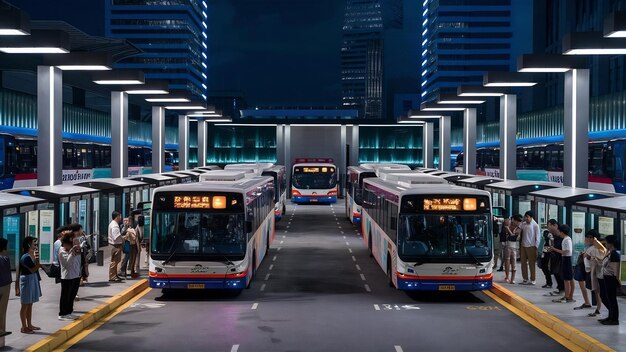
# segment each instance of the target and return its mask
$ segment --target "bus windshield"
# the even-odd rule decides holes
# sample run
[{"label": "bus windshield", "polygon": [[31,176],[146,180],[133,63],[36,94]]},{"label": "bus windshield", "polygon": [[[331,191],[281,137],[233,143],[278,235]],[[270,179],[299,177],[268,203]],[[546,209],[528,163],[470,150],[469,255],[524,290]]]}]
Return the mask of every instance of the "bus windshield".
[{"label": "bus windshield", "polygon": [[152,229],[151,244],[151,256],[155,259],[168,259],[171,255],[173,259],[207,257],[216,257],[217,260],[225,257],[235,261],[237,257],[243,258],[246,250],[246,239],[244,217],[244,213],[213,213],[205,212],[153,211],[151,222]]},{"label": "bus windshield", "polygon": [[[306,168],[295,168],[293,176],[293,186],[299,189],[327,189],[334,188],[337,184],[335,168],[317,167],[321,171],[316,172],[306,171],[301,170]],[[332,169],[332,172],[330,171],[323,172],[323,169]],[[309,170],[314,168],[308,168]]]},{"label": "bus windshield", "polygon": [[484,262],[490,260],[492,251],[492,234],[490,216],[486,214],[466,214],[460,215],[452,214],[402,215],[401,213],[398,232],[398,250],[400,258],[404,261],[421,261],[439,258],[449,258],[467,259],[471,262],[479,261]]}]

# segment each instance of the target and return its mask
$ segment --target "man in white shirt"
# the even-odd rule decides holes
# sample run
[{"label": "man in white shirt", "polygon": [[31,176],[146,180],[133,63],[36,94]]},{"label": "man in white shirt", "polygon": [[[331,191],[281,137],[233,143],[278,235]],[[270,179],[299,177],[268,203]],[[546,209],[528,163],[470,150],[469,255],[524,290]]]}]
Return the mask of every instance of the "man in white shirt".
[{"label": "man in white shirt", "polygon": [[111,251],[111,261],[109,271],[109,282],[120,282],[123,280],[117,276],[118,268],[121,261],[122,250],[123,242],[124,241],[122,235],[121,236],[120,224],[122,220],[121,215],[119,211],[112,211],[112,220],[108,227],[108,243],[112,246]]},{"label": "man in white shirt", "polygon": [[[524,221],[520,226],[522,230],[520,256],[521,260],[522,276],[523,280],[521,284],[528,285],[535,285],[536,279],[536,266],[537,254],[540,241],[540,231],[539,226],[534,219],[534,213],[531,211],[527,211],[524,216]],[[530,282],[528,279],[528,272],[530,268]]]}]

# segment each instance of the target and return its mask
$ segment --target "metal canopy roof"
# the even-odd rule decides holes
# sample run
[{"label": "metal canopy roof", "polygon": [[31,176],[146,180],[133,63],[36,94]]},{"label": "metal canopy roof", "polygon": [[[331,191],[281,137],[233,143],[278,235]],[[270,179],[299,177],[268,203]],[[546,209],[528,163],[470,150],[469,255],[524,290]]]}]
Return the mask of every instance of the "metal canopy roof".
[{"label": "metal canopy roof", "polygon": [[506,181],[493,183],[485,186],[487,188],[496,190],[515,191],[524,191],[528,192],[536,190],[537,191],[543,189],[549,188],[553,188],[562,187],[559,184],[541,181],[512,180],[508,180]]},{"label": "metal canopy roof", "polygon": [[588,189],[568,187],[560,187],[542,190],[530,192],[528,194],[536,197],[549,198],[558,200],[571,201],[575,201],[582,197],[587,197],[591,198],[596,197],[600,198],[613,197],[618,196],[618,194]]},{"label": "metal canopy roof", "polygon": [[90,196],[94,194],[98,194],[100,190],[69,184],[63,184],[59,185],[51,186],[27,187],[8,190],[9,193],[23,195],[28,195],[48,200],[55,201],[65,197],[80,197],[85,195]]},{"label": "metal canopy roof", "polygon": [[177,178],[173,176],[169,176],[161,174],[154,173],[152,174],[144,174],[132,176],[126,179],[139,181],[153,185],[160,186],[173,184],[177,183]]},{"label": "metal canopy roof", "polygon": [[46,204],[49,202],[47,200],[39,198],[3,192],[0,197],[0,210],[2,211],[2,215],[11,215],[25,212],[29,211],[34,210],[34,206],[40,204]]},{"label": "metal canopy roof", "polygon": [[494,177],[486,176],[476,176],[468,178],[461,180],[459,180],[459,183],[464,184],[471,184],[478,185],[495,182],[499,182],[503,181],[502,179]]},{"label": "metal canopy roof", "polygon": [[608,198],[577,202],[576,205],[583,206],[591,208],[599,208],[618,211],[621,212],[626,212],[626,196],[620,196],[616,197]]},{"label": "metal canopy roof", "polygon": [[100,178],[76,183],[74,185],[92,188],[102,190],[126,189],[136,190],[140,190],[148,187],[147,183],[135,180],[124,179],[116,178]]}]

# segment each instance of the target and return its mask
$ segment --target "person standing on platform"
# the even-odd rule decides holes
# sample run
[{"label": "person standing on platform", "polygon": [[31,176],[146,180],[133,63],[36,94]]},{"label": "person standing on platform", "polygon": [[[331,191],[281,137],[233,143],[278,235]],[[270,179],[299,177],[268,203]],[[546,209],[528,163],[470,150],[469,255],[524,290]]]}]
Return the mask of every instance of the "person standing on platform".
[{"label": "person standing on platform", "polygon": [[604,257],[602,270],[603,274],[607,300],[605,304],[609,312],[608,318],[600,319],[601,324],[606,325],[619,325],[619,306],[617,302],[617,289],[621,286],[620,277],[620,260],[621,254],[616,248],[617,237],[613,235],[610,235],[605,238],[607,245],[608,254]]},{"label": "person standing on platform", "polygon": [[554,275],[557,286],[556,290],[550,292],[548,296],[557,296],[561,297],[564,293],[564,282],[561,276],[561,254],[553,250],[554,248],[558,249],[562,249],[562,239],[559,233],[559,223],[554,219],[549,219],[547,225],[548,231],[552,234],[553,238],[553,245],[548,249],[550,253],[550,272]]},{"label": "person standing on platform", "polygon": [[550,271],[550,260],[551,254],[549,249],[553,244],[553,235],[548,230],[544,230],[539,246],[539,252],[541,253],[541,257],[540,261],[541,269],[544,275],[546,280],[546,284],[541,287],[543,288],[552,288],[553,283],[552,280],[552,275]]},{"label": "person standing on platform", "polygon": [[6,316],[12,280],[10,260],[7,252],[8,242],[6,238],[0,238],[0,337],[3,337],[12,333],[6,331]]},{"label": "person standing on platform", "polygon": [[75,237],[73,232],[65,235],[62,239],[62,246],[59,252],[59,261],[61,268],[61,290],[58,319],[66,321],[74,320],[78,317],[71,314],[73,313],[74,300],[77,294],[80,282],[81,270],[81,258],[80,245],[74,242]]},{"label": "person standing on platform", "polygon": [[572,260],[573,246],[572,241],[569,235],[570,230],[569,226],[565,224],[561,224],[559,227],[559,233],[562,240],[562,250],[552,248],[554,250],[562,254],[561,263],[561,274],[564,281],[565,291],[565,296],[562,298],[553,300],[553,302],[560,303],[574,303],[573,295],[575,287],[572,264]]},{"label": "person standing on platform", "polygon": [[507,234],[507,239],[505,251],[505,282],[515,284],[516,263],[517,257],[517,253],[519,246],[519,238],[521,230],[519,226],[522,220],[521,215],[517,214],[512,217],[512,220],[505,220],[503,226],[505,226]]},{"label": "person standing on platform", "polygon": [[[594,312],[588,314],[588,316],[593,317],[597,316],[600,312],[602,305],[602,298],[600,282],[603,282],[602,270],[602,261],[606,253],[606,248],[599,242],[599,233],[593,229],[587,233],[587,235],[593,235],[592,242],[592,246],[591,246],[585,250],[585,259],[590,263],[590,271],[591,289],[596,301],[596,308]],[[602,276],[599,280],[597,276]]]},{"label": "person standing on platform", "polygon": [[118,275],[118,267],[121,261],[122,249],[124,239],[121,234],[120,228],[120,224],[122,220],[121,215],[119,211],[112,211],[112,220],[108,227],[108,243],[112,246],[111,251],[111,261],[109,269],[109,282],[122,282],[122,279]]},{"label": "person standing on platform", "polygon": [[[522,230],[521,237],[521,247],[520,252],[522,272],[522,276],[523,280],[520,284],[527,285],[535,285],[536,281],[536,263],[537,255],[540,239],[540,231],[539,226],[535,220],[533,219],[534,215],[532,211],[527,211],[524,216],[524,220],[520,226]],[[529,279],[528,273],[530,269],[530,282]]]},{"label": "person standing on platform", "polygon": [[593,236],[589,233],[596,230],[591,230],[585,235],[585,239],[584,243],[585,247],[585,251],[579,253],[574,269],[574,280],[578,282],[584,301],[580,306],[574,308],[574,310],[586,309],[592,307],[587,290],[587,277],[591,274],[587,273],[590,272],[590,264],[585,258],[585,252],[588,248],[592,247],[592,240]]},{"label": "person standing on platform", "polygon": [[27,235],[23,242],[23,253],[19,261],[19,291],[21,304],[20,317],[22,325],[21,332],[27,334],[32,334],[42,328],[32,325],[32,307],[34,303],[38,302],[40,297],[42,296],[40,284],[39,270],[41,266],[39,262],[38,239]]},{"label": "person standing on platform", "polygon": [[137,237],[137,251],[135,263],[135,277],[140,277],[140,261],[142,245],[144,237],[144,226],[145,218],[142,214],[138,212],[135,216],[136,221],[137,225],[135,229]]}]

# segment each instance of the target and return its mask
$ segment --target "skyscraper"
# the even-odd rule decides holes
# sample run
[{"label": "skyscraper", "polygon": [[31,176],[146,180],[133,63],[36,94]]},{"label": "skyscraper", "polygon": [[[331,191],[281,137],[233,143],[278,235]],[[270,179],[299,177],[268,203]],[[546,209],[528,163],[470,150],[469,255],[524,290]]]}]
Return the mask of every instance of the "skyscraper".
[{"label": "skyscraper", "polygon": [[207,45],[207,2],[202,0],[107,0],[105,4],[105,36],[126,39],[145,52],[140,55],[125,59],[115,65],[116,68],[137,69],[144,71],[147,79],[167,79],[170,83],[170,89],[187,91],[199,98],[206,100],[207,88],[207,62],[208,58]]},{"label": "skyscraper", "polygon": [[393,28],[398,28],[402,26],[402,2],[398,0],[347,0],[346,4],[343,28],[343,41],[341,53],[342,104],[344,107],[359,110],[359,117],[371,119],[380,119],[385,117],[383,113],[385,104],[384,75],[384,55],[383,30]]},{"label": "skyscraper", "polygon": [[512,17],[511,0],[423,0],[422,9],[421,68],[421,96],[423,102],[435,100],[438,94],[455,93],[459,85],[482,85],[484,71],[509,71],[516,58],[511,52],[512,46],[513,30],[511,26]]}]

